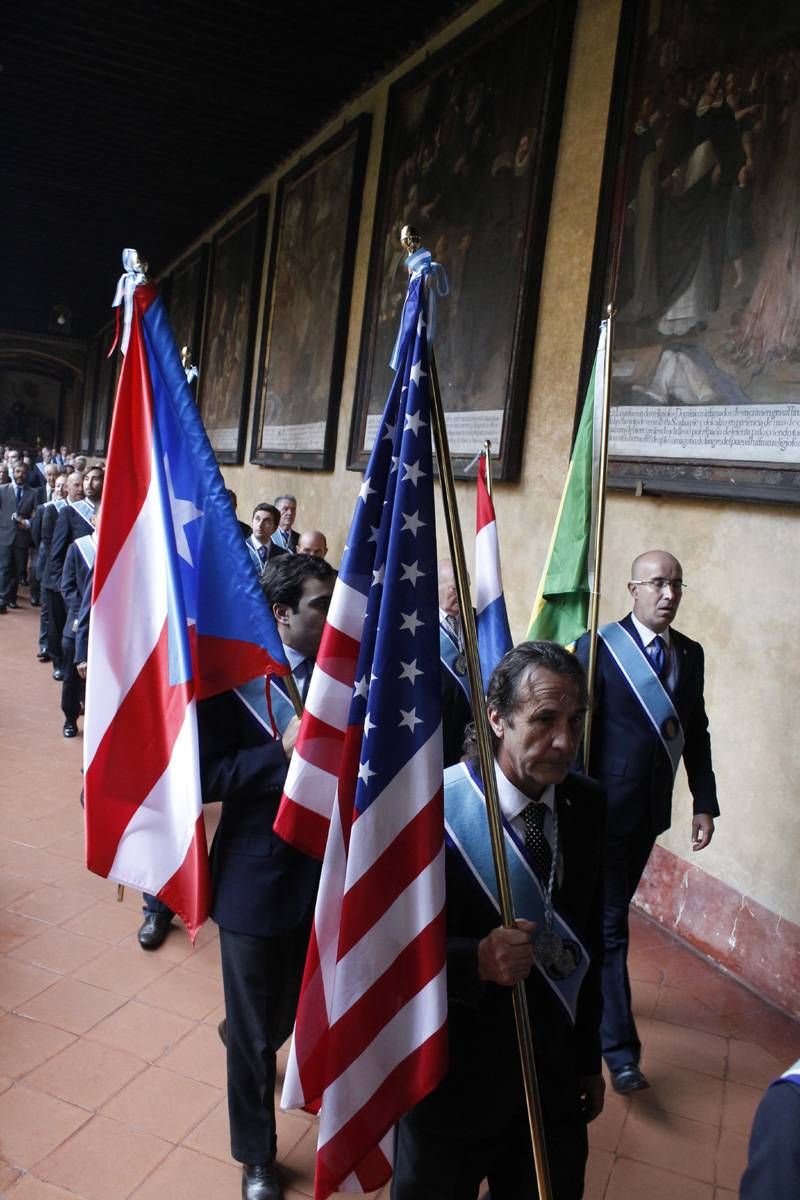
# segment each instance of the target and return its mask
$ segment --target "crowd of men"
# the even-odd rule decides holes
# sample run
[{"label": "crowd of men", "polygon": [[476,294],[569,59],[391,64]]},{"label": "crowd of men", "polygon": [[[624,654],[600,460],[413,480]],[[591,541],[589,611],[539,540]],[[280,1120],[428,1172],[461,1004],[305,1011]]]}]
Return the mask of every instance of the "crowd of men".
[{"label": "crowd of men", "polygon": [[[461,616],[450,562],[439,564],[440,671],[445,777],[449,1068],[438,1087],[401,1120],[396,1133],[394,1200],[428,1197],[474,1200],[486,1178],[494,1200],[536,1195],[526,1104],[514,1030],[511,988],[524,980],[531,1013],[554,1200],[580,1200],[587,1154],[586,1126],[603,1108],[602,1058],[615,1091],[624,1094],[649,1086],[639,1064],[641,1045],[633,1018],[627,964],[629,906],[657,835],[670,825],[674,774],[682,758],[694,802],[690,844],[699,851],[710,843],[718,810],[704,695],[703,648],[672,628],[684,590],[683,570],[674,555],[656,549],[635,558],[628,583],[632,612],[599,630],[588,775],[582,773],[588,638],[581,639],[574,654],[549,642],[522,643],[502,658],[489,682],[486,701],[508,857],[519,865],[512,877],[517,926],[504,929],[480,864],[486,823],[468,816],[483,805],[483,786],[476,758]],[[212,851],[213,917],[219,928],[226,1015],[218,1030],[226,1049],[231,1152],[243,1166],[243,1200],[273,1200],[281,1195],[274,1102],[277,1051],[292,1029],[319,879],[319,863],[284,843],[272,828],[300,723],[281,679],[270,677],[268,697],[262,680],[199,703],[198,715],[203,800],[222,804]],[[91,581],[104,478],[103,466],[45,448],[36,461],[11,449],[2,455],[9,482],[0,485],[0,614],[17,608],[24,580],[41,612],[37,656],[61,683],[65,737],[76,736],[86,672]],[[322,532],[295,530],[297,499],[286,493],[254,507],[250,523],[239,522],[253,568],[269,601],[301,698],[307,692],[335,581]],[[155,951],[167,937],[174,914],[157,898],[146,895],[141,948]]]}]

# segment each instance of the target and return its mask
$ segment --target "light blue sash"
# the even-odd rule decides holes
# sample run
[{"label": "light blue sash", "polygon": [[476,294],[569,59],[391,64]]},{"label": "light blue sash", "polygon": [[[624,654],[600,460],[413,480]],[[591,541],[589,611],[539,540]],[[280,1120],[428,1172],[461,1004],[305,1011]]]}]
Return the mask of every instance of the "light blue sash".
[{"label": "light blue sash", "polygon": [[[235,693],[255,718],[264,728],[271,737],[275,738],[275,733],[267,704],[265,682],[264,676],[260,676],[235,689]],[[270,703],[274,720],[278,730],[278,736],[282,736],[295,713],[293,705],[277,677],[271,677],[270,688]]]},{"label": "light blue sash", "polygon": [[57,511],[59,511],[69,503],[64,498],[54,498],[47,503],[50,505],[55,506]]},{"label": "light blue sash", "polygon": [[[500,909],[483,792],[465,763],[457,763],[444,772],[445,829],[449,844],[462,858],[472,873],[476,881],[499,913]],[[537,923],[537,933],[546,928],[543,890],[518,840],[504,819],[505,845],[515,914]],[[552,928],[564,940],[574,943],[580,953],[580,959],[574,972],[566,979],[553,979],[537,960],[537,969],[563,1005],[571,1021],[575,1023],[579,991],[589,964],[589,956],[581,941],[563,919],[554,910]]]},{"label": "light blue sash", "polygon": [[84,499],[80,499],[69,503],[79,513],[90,526],[93,530],[94,527],[92,518],[94,518],[95,510],[91,504]]},{"label": "light blue sash", "polygon": [[800,1058],[778,1079],[773,1081],[772,1086],[784,1080],[788,1080],[800,1086]]},{"label": "light blue sash", "polygon": [[684,746],[684,735],[680,720],[669,696],[655,672],[649,660],[631,634],[618,621],[600,627],[598,632],[661,740],[672,765],[673,775],[677,772]]},{"label": "light blue sash", "polygon": [[75,543],[76,547],[83,558],[88,568],[93,570],[96,556],[96,544],[94,535],[86,535],[76,539]]},{"label": "light blue sash", "polygon": [[472,706],[470,686],[466,671],[460,673],[456,670],[455,663],[460,654],[465,663],[464,657],[453,638],[444,625],[440,621],[440,659],[464,693],[471,707]]},{"label": "light blue sash", "polygon": [[259,577],[263,572],[267,562],[262,563],[258,552],[255,548],[252,538],[248,538],[245,542],[253,564]]}]

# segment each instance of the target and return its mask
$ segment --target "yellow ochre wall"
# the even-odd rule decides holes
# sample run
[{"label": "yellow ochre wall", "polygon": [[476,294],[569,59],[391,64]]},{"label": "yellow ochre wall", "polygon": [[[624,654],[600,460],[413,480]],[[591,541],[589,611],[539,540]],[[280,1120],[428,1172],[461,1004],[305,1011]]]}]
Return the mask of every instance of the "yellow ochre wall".
[{"label": "yellow ochre wall", "polygon": [[[677,626],[704,644],[707,660],[706,691],[722,814],[712,847],[693,857],[689,847],[690,802],[682,769],[676,791],[673,828],[660,840],[665,847],[788,921],[800,924],[800,893],[797,864],[800,847],[800,807],[794,797],[800,770],[796,728],[797,654],[797,511],[791,508],[719,501],[645,497],[611,493],[608,500],[601,619],[618,618],[627,608],[625,585],[633,555],[650,547],[668,548],[681,559],[689,585]],[[576,398],[620,0],[579,0],[547,243],[520,483],[497,486],[495,495],[512,632],[519,639],[524,633],[551,531],[567,464]],[[496,5],[483,0],[384,80],[345,109],[302,150],[305,155],[348,119],[365,110],[373,114],[372,140],[359,239],[334,473],[297,472],[255,467],[225,468],[226,479],[239,495],[239,517],[246,519],[254,504],[286,490],[299,496],[298,528],[320,525],[328,537],[331,561],[339,561],[360,478],[345,467],[388,87],[392,81]],[[470,559],[474,513],[474,485],[460,484],[459,499]],[[297,162],[298,152],[257,190],[273,192],[276,179]]]}]

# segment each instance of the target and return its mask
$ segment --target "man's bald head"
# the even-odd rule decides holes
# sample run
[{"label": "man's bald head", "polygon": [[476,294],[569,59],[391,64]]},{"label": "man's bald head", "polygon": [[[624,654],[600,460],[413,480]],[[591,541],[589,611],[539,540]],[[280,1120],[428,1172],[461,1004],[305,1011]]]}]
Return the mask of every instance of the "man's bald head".
[{"label": "man's bald head", "polygon": [[327,544],[325,536],[321,531],[315,530],[308,530],[301,533],[297,546],[297,553],[305,554],[324,559],[327,553]]},{"label": "man's bald head", "polygon": [[633,599],[633,614],[643,625],[657,633],[662,633],[673,621],[681,601],[683,588],[683,574],[680,562],[671,553],[661,550],[651,550],[638,555],[633,561],[628,589]]}]

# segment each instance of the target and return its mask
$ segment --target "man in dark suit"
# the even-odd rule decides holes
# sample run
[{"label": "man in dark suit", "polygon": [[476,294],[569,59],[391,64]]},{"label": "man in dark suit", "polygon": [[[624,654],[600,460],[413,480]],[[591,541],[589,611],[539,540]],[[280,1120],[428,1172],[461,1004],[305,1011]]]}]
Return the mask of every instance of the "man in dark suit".
[{"label": "man in dark suit", "polygon": [[252,531],[245,541],[252,562],[258,576],[262,576],[270,563],[280,556],[287,553],[284,547],[273,540],[273,536],[277,528],[280,514],[275,506],[263,502],[256,505],[252,517]]},{"label": "man in dark suit", "polygon": [[6,613],[8,608],[17,609],[17,595],[20,578],[24,575],[31,544],[31,527],[37,503],[37,493],[26,485],[27,468],[18,461],[14,467],[12,483],[0,486],[0,614]]},{"label": "man in dark suit", "polygon": [[[40,662],[50,662],[51,657],[48,651],[49,610],[48,593],[45,583],[52,538],[58,513],[66,504],[66,474],[56,474],[52,486],[48,486],[48,494],[44,503],[40,504],[35,513],[32,526],[32,538],[36,551],[36,575],[39,582],[41,607],[38,658]],[[53,464],[48,464],[49,471]]]},{"label": "man in dark suit", "polygon": [[293,528],[294,522],[296,518],[297,502],[295,497],[287,494],[276,497],[275,506],[279,513],[279,518],[276,529],[272,535],[272,541],[281,548],[290,553],[295,553],[299,539],[299,535]]},{"label": "man in dark suit", "polygon": [[[96,552],[96,533],[75,539],[68,547],[62,576],[62,593],[66,610],[66,616],[62,641],[62,654],[61,661],[63,676],[61,706],[64,717],[63,736],[70,739],[78,735],[77,723],[85,691],[85,674],[77,670],[75,653],[79,614],[86,591],[90,587]],[[99,518],[99,505],[94,516]]]},{"label": "man in dark suit", "polygon": [[[273,678],[269,685],[270,701],[268,706],[263,679],[201,702],[198,707],[200,758],[204,802],[222,801],[221,817],[211,852],[213,899],[211,915],[219,927],[226,1016],[224,1035],[227,1052],[228,1100],[232,1157],[243,1164],[243,1200],[271,1200],[283,1194],[275,1165],[276,1143],[274,1096],[277,1050],[289,1035],[293,1025],[319,877],[319,864],[283,842],[272,830],[299,724],[283,686]],[[262,581],[300,693],[305,696],[333,590],[335,570],[323,560],[307,555],[283,555],[269,568]]]},{"label": "man in dark suit", "polygon": [[488,836],[482,786],[475,762],[460,763],[445,771],[447,961],[449,1066],[443,1082],[400,1121],[397,1132],[392,1200],[474,1200],[482,1180],[488,1178],[492,1200],[520,1200],[537,1195],[531,1144],[512,1006],[512,986],[525,980],[554,1200],[580,1200],[587,1152],[586,1124],[603,1110],[603,1091],[599,1034],[604,794],[597,784],[568,770],[580,739],[587,701],[585,672],[573,655],[549,642],[522,643],[504,656],[488,683],[487,707],[495,748],[495,768],[517,922],[513,929],[500,926],[493,870],[486,872],[484,852]]},{"label": "man in dark suit", "polygon": [[54,529],[46,573],[42,583],[49,593],[48,597],[49,613],[48,652],[56,665],[53,672],[54,679],[63,679],[60,663],[62,638],[66,613],[60,588],[64,563],[69,545],[79,537],[91,534],[94,528],[93,519],[95,508],[102,498],[104,471],[99,467],[93,467],[85,476],[76,470],[67,477],[67,493],[68,505],[59,512]]},{"label": "man in dark suit", "polygon": [[[691,835],[693,851],[707,847],[714,832],[714,819],[719,813],[704,697],[704,659],[702,646],[671,628],[684,588],[681,564],[671,553],[650,550],[633,561],[628,589],[633,599],[632,612],[621,621],[600,628],[598,640],[589,771],[607,789],[608,811],[605,849],[605,887],[602,1049],[615,1089],[622,1094],[649,1086],[638,1065],[641,1047],[632,1012],[627,964],[629,907],[658,834],[669,828],[674,777],[682,756],[694,805]],[[588,634],[577,644],[576,653],[584,664],[588,661]]]}]

